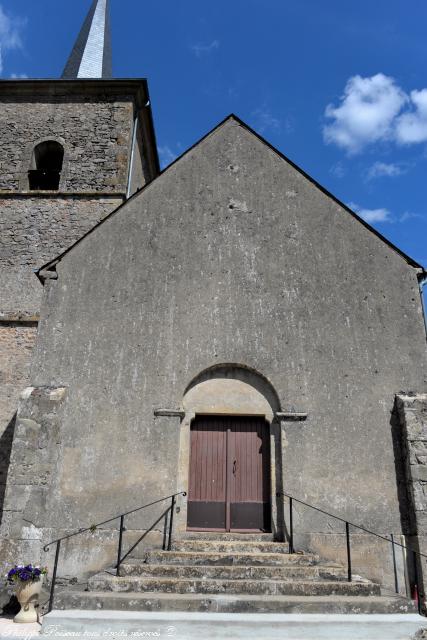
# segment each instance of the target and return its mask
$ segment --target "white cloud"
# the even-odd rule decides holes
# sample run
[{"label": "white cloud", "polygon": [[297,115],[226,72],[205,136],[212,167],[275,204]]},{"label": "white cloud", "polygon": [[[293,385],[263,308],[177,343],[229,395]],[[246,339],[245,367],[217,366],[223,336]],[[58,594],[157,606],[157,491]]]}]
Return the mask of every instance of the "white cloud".
[{"label": "white cloud", "polygon": [[408,220],[416,218],[422,218],[424,217],[420,214],[415,213],[406,211],[400,216],[399,221],[399,222],[403,223],[407,221]]},{"label": "white cloud", "polygon": [[190,46],[191,51],[199,58],[203,56],[203,55],[207,55],[218,49],[221,43],[217,40],[214,40],[210,43],[198,43]]},{"label": "white cloud", "polygon": [[12,73],[10,77],[12,79],[27,79],[28,77],[28,75],[24,74],[20,74]]},{"label": "white cloud", "polygon": [[[266,105],[262,105],[262,106],[254,110],[251,115],[254,117],[255,127],[261,134],[267,131],[281,131],[282,127],[282,123],[271,111]],[[289,119],[285,119],[284,124],[287,133],[290,133],[293,129],[292,123]]]},{"label": "white cloud", "polygon": [[163,168],[167,166],[173,162],[177,157],[177,154],[173,152],[171,148],[167,145],[163,145],[165,146],[159,146],[158,148],[160,163],[162,167]]},{"label": "white cloud", "polygon": [[367,178],[372,179],[380,177],[395,177],[401,175],[405,172],[401,166],[397,164],[393,163],[384,163],[378,161],[373,164],[369,169],[367,173]]},{"label": "white cloud", "polygon": [[392,222],[393,219],[389,210],[385,208],[371,209],[367,209],[360,206],[354,203],[350,203],[349,206],[352,209],[362,218],[368,223],[383,222]]},{"label": "white cloud", "polygon": [[347,171],[343,164],[340,162],[338,162],[332,166],[329,170],[330,174],[339,179],[343,178],[346,175]]},{"label": "white cloud", "polygon": [[393,122],[407,101],[407,96],[391,77],[379,73],[371,77],[365,78],[358,75],[350,78],[347,83],[339,107],[331,104],[326,107],[325,116],[333,122],[324,126],[323,132],[326,143],[333,143],[345,149],[348,153],[353,154],[359,152],[368,144],[393,137]]},{"label": "white cloud", "polygon": [[4,54],[8,51],[14,50],[22,48],[22,30],[25,24],[25,21],[19,17],[6,14],[1,4],[0,6],[0,74],[3,73],[3,66]]},{"label": "white cloud", "polygon": [[410,93],[411,102],[413,106],[413,111],[403,114],[397,119],[396,126],[396,135],[397,141],[403,144],[419,143],[427,141],[427,88],[419,91],[415,90]]}]

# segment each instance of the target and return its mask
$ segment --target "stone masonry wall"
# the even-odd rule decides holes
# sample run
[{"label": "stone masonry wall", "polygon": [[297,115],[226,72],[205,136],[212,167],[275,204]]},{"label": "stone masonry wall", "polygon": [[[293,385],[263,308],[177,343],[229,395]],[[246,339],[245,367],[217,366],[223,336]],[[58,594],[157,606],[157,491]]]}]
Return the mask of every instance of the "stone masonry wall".
[{"label": "stone masonry wall", "polygon": [[[28,91],[23,83],[2,92],[0,99],[0,416],[0,521],[3,525],[15,499],[19,502],[22,497],[19,487],[15,487],[6,512],[2,514],[6,483],[11,474],[10,458],[15,431],[19,451],[23,427],[19,422],[15,426],[19,395],[28,385],[32,349],[36,339],[38,318],[43,288],[34,272],[67,249],[124,201],[126,196],[134,119],[135,95],[104,94],[102,86],[96,94],[90,93],[78,93],[74,85],[63,88],[55,84],[46,85],[46,90],[35,87],[35,93]],[[44,140],[55,140],[64,146],[64,160],[58,192],[29,192],[28,171],[33,168],[33,152],[36,145]],[[147,179],[147,167],[142,162],[135,188],[140,188]],[[42,407],[50,404],[39,397]],[[27,404],[33,412],[31,398]]]},{"label": "stone masonry wall", "polygon": [[38,312],[43,288],[33,272],[58,255],[75,242],[108,214],[122,203],[122,197],[91,197],[69,196],[51,198],[47,197],[29,197],[23,196],[0,198],[0,318],[35,316]]},{"label": "stone masonry wall", "polygon": [[[412,532],[411,546],[422,553],[427,555],[427,394],[418,394],[407,395],[399,394],[396,399],[396,404],[400,419],[402,431],[402,444],[408,491],[411,534]],[[421,574],[419,584],[424,597],[427,593],[427,563],[425,557],[418,564],[418,570]]]},{"label": "stone masonry wall", "polygon": [[[13,481],[9,481],[4,503],[3,519],[0,530],[0,555],[4,561],[10,562],[23,560],[22,555],[35,558],[33,562],[39,561],[40,552],[40,528],[43,524],[40,520],[40,514],[48,510],[49,490],[52,476],[55,472],[55,455],[59,445],[58,432],[63,403],[66,396],[66,388],[35,388],[29,387],[22,392],[19,403],[10,466]],[[21,519],[25,509],[25,520]],[[13,557],[16,552],[20,557]],[[3,540],[6,536],[10,540]]]},{"label": "stone masonry wall", "polygon": [[0,198],[0,412],[0,522],[12,440],[14,431],[14,421],[19,395],[29,383],[29,373],[32,349],[36,339],[38,315],[43,288],[34,271],[75,242],[122,202],[122,198],[108,197],[86,198],[73,196],[58,198],[17,196],[12,198]]},{"label": "stone masonry wall", "polygon": [[32,151],[35,145],[42,140],[53,139],[62,143],[65,149],[64,175],[60,190],[74,191],[126,192],[129,155],[133,121],[133,98],[124,96],[111,98],[106,96],[93,97],[56,95],[38,100],[11,98],[6,102],[3,98],[0,113],[1,150],[0,173],[0,190],[27,190],[27,173],[31,166]]},{"label": "stone masonry wall", "polygon": [[25,325],[17,323],[8,323],[0,326],[0,415],[2,419],[0,434],[0,524],[2,519],[2,511],[7,475],[9,458],[12,444],[19,391],[26,387],[29,377],[29,368],[32,349],[35,341],[37,329],[36,323]]}]

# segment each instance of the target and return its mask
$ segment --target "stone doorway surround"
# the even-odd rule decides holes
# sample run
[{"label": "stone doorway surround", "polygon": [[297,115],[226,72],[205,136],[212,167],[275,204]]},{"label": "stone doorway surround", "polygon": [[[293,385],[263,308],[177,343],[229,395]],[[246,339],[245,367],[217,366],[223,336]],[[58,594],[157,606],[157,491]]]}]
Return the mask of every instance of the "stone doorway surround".
[{"label": "stone doorway surround", "polygon": [[[282,471],[281,428],[280,423],[276,418],[276,413],[280,411],[279,401],[276,393],[270,382],[259,373],[239,365],[221,365],[206,370],[196,377],[186,389],[182,404],[182,419],[180,427],[180,444],[177,479],[177,489],[188,492],[190,455],[190,425],[197,415],[255,416],[264,418],[268,424],[270,435],[270,459],[271,499],[272,511],[271,515],[272,537],[282,539],[282,517],[278,512],[279,502],[276,498],[276,492],[282,489]],[[179,499],[175,516],[175,538],[185,537],[187,530],[187,496]]]}]

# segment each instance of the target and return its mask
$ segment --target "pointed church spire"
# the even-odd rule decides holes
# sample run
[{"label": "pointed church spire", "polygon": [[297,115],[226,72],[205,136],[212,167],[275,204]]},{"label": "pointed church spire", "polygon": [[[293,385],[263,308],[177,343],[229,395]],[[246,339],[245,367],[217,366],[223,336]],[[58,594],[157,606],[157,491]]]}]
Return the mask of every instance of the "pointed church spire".
[{"label": "pointed church spire", "polygon": [[112,63],[111,40],[109,9],[110,0],[93,0],[92,6],[87,16],[71,53],[62,75],[63,79],[90,78],[112,78]]}]

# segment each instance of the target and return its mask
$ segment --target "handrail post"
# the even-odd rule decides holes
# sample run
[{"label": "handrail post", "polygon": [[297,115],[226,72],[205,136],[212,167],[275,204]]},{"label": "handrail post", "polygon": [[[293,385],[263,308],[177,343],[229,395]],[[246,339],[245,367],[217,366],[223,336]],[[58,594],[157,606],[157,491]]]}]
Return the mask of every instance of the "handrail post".
[{"label": "handrail post", "polygon": [[293,554],[294,552],[294,541],[293,520],[293,499],[291,496],[289,499],[289,554]]},{"label": "handrail post", "polygon": [[171,552],[172,542],[173,522],[176,498],[175,495],[173,497],[172,495],[171,506],[169,524],[169,530],[168,541],[167,550]]},{"label": "handrail post", "polygon": [[347,558],[347,578],[348,582],[352,582],[352,574],[351,557],[350,536],[349,522],[346,521],[345,526],[346,524],[346,536]]},{"label": "handrail post", "polygon": [[54,566],[52,576],[51,586],[49,600],[48,609],[48,613],[52,612],[53,607],[54,597],[54,592],[55,588],[57,571],[58,563],[60,548],[61,540],[58,540],[56,544],[56,550],[55,555]]},{"label": "handrail post", "polygon": [[395,550],[394,537],[393,533],[390,534],[391,538],[392,549],[393,567],[394,573],[395,593],[399,595],[399,588],[398,577],[396,559]]},{"label": "handrail post", "polygon": [[118,552],[117,559],[116,572],[116,576],[119,576],[120,568],[121,564],[122,548],[122,544],[124,525],[124,515],[123,515],[121,516],[120,517],[120,528],[119,533]]},{"label": "handrail post", "polygon": [[422,610],[420,597],[419,584],[418,567],[417,558],[417,554],[415,550],[412,550],[413,557],[414,579],[414,594],[417,600],[418,613],[421,614]]}]

